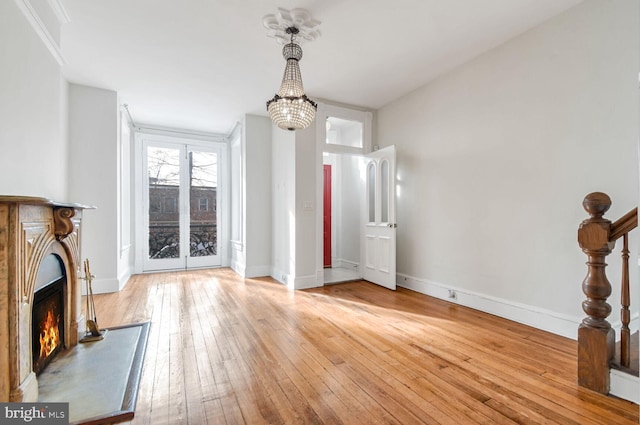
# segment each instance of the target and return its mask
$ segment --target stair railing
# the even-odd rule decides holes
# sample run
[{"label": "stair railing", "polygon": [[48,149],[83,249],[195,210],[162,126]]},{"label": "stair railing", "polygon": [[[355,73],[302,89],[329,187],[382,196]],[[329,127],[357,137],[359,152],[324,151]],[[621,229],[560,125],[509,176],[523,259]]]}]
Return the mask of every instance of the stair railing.
[{"label": "stair railing", "polygon": [[621,311],[621,345],[620,364],[628,368],[630,359],[630,332],[629,327],[630,317],[628,233],[637,227],[637,207],[630,211],[614,223],[603,217],[612,204],[608,195],[600,192],[587,194],[583,202],[583,207],[591,217],[582,222],[578,230],[578,243],[588,258],[587,264],[588,272],[581,286],[586,297],[581,305],[586,315],[578,329],[578,383],[582,386],[607,395],[610,389],[610,380],[609,365],[614,356],[615,338],[614,331],[606,319],[611,312],[611,306],[606,302],[611,293],[611,286],[605,274],[605,257],[611,253],[617,239],[623,238],[622,256]]}]

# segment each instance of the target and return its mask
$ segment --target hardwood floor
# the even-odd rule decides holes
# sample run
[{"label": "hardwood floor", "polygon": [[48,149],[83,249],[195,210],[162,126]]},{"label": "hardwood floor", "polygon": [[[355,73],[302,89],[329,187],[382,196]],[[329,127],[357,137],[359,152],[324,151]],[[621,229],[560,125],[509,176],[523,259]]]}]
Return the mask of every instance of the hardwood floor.
[{"label": "hardwood floor", "polygon": [[393,292],[362,281],[292,292],[271,279],[242,279],[229,269],[135,275],[121,293],[95,296],[98,321],[101,327],[151,320],[148,346],[133,424],[458,424],[638,424],[638,405],[576,387],[576,342],[519,324],[402,289]]}]

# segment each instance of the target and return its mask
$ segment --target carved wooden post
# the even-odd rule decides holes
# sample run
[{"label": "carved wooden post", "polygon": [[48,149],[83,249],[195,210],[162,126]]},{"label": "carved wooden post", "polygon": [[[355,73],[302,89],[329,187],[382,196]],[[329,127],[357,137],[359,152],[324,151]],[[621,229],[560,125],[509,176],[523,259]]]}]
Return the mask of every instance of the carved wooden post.
[{"label": "carved wooden post", "polygon": [[609,241],[611,222],[602,217],[611,205],[611,200],[605,193],[595,192],[586,196],[583,202],[583,207],[591,217],[582,222],[578,230],[578,241],[581,248],[588,258],[587,264],[588,272],[582,284],[582,288],[587,300],[582,302],[582,307],[587,316],[583,320],[578,329],[578,383],[582,386],[607,395],[610,388],[609,362],[614,352],[614,332],[610,324],[606,319],[611,311],[611,306],[607,303],[607,299],[611,293],[611,286],[605,274],[605,257],[611,253],[614,243]]}]

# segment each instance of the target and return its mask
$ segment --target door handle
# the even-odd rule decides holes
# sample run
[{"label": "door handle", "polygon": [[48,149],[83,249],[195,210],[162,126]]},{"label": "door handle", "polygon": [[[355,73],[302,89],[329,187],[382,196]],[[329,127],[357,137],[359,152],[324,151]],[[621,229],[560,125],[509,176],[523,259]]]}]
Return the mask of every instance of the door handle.
[{"label": "door handle", "polygon": [[397,223],[389,223],[387,226],[387,227],[392,228],[397,228]]}]

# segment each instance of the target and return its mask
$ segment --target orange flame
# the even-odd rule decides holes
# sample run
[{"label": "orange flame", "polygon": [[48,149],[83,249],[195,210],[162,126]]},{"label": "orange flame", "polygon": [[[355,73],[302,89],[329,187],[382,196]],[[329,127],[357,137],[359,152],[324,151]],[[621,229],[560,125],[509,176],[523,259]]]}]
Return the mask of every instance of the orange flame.
[{"label": "orange flame", "polygon": [[48,311],[46,319],[43,324],[44,328],[40,335],[40,359],[44,359],[52,353],[60,343],[60,338],[58,326],[59,322],[59,316],[54,319],[52,312]]}]

